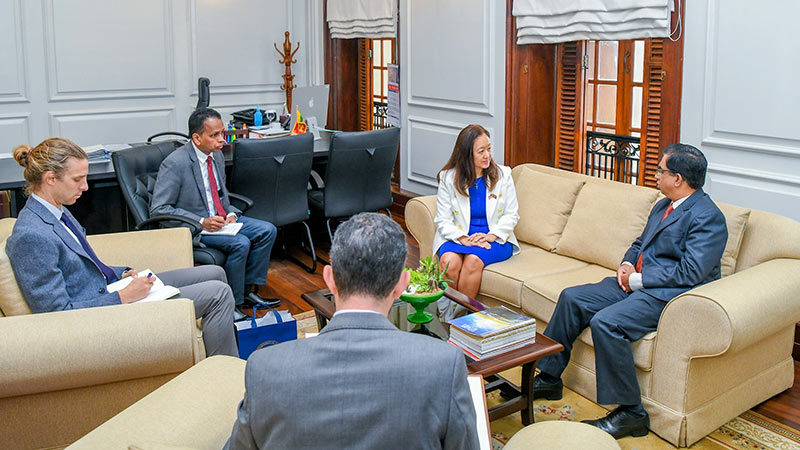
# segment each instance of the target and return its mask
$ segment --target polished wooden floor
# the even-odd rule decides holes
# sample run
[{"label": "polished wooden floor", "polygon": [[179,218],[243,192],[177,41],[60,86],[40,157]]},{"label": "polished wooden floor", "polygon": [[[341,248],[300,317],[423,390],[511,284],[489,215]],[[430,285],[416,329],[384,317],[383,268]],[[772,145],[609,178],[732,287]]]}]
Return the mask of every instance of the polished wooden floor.
[{"label": "polished wooden floor", "polygon": [[[311,274],[295,264],[281,256],[279,251],[274,251],[270,266],[267,286],[260,289],[259,293],[263,296],[277,296],[284,299],[280,309],[287,309],[294,314],[313,309],[300,297],[303,293],[319,289],[326,288],[322,276],[322,265],[319,264],[315,273]],[[800,364],[795,360],[795,380],[792,388],[753,408],[754,411],[800,431]],[[406,267],[417,267],[419,258],[419,247],[417,242],[406,230],[409,252],[406,263]],[[327,261],[329,244],[326,234],[321,231],[313,235],[320,255]],[[310,259],[297,250],[290,250],[295,255],[305,261]],[[393,214],[393,218],[405,228],[403,217]]]}]

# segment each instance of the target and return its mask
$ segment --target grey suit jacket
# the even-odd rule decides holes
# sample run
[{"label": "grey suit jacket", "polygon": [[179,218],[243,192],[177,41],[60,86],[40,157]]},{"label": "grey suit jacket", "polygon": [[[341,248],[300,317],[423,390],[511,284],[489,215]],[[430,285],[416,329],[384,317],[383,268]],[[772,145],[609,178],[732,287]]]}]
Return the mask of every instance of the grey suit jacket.
[{"label": "grey suit jacket", "polygon": [[[159,215],[163,214],[183,216],[198,222],[203,218],[208,217],[210,213],[206,199],[204,184],[197,157],[191,142],[174,151],[164,160],[160,166],[151,201],[150,210],[150,215]],[[240,216],[241,211],[230,204],[228,192],[226,187],[224,157],[221,152],[212,152],[212,157],[219,177],[218,184],[221,202],[227,213],[233,212]],[[181,225],[176,222],[174,226]]]},{"label": "grey suit jacket", "polygon": [[446,343],[427,336],[399,331],[383,316],[365,312],[336,315],[317,337],[288,342],[254,352],[248,360],[245,377],[246,393],[239,407],[237,420],[226,448],[235,449],[478,449],[476,417],[467,382],[466,364],[462,352]]},{"label": "grey suit jacket", "polygon": [[[7,240],[6,251],[22,294],[33,312],[37,313],[61,310],[120,304],[119,294],[106,292],[106,280],[99,268],[79,244],[67,231],[58,219],[37,200],[30,198],[20,212],[11,235]],[[126,268],[110,266],[119,277]],[[75,225],[80,226],[77,220],[68,212],[64,212]]]}]

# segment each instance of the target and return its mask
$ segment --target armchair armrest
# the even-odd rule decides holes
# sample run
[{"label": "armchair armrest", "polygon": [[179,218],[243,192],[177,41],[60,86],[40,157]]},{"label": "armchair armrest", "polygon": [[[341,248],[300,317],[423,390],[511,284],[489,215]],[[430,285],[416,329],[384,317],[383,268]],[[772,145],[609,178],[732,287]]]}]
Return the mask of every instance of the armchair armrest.
[{"label": "armchair armrest", "polygon": [[434,220],[436,213],[436,195],[412,198],[408,202],[405,209],[405,220],[407,228],[412,235],[419,243],[420,255],[421,258],[431,255],[435,230]]},{"label": "armchair armrest", "polygon": [[186,224],[190,230],[193,238],[202,232],[202,227],[199,222],[193,221],[183,216],[173,215],[160,215],[156,216],[152,216],[134,227],[138,231],[144,230],[148,229],[151,225],[169,221],[177,221]]},{"label": "armchair armrest", "polygon": [[0,382],[0,398],[51,392],[183,372],[202,358],[195,349],[196,329],[193,303],[186,299],[176,299],[171,301],[139,303],[8,317],[0,319],[0,364],[5,370]]},{"label": "armchair armrest", "polygon": [[[652,389],[653,396],[668,406],[676,408],[683,402],[692,402],[691,398],[681,394],[686,391],[682,388],[693,375],[691,362],[700,358],[708,359],[724,355],[735,355],[748,350],[751,346],[794,326],[800,319],[800,304],[796,298],[800,288],[800,259],[774,259],[691,290],[670,301],[661,315],[656,337],[652,371],[654,375]],[[787,357],[791,358],[791,342],[786,342]]]},{"label": "armchair armrest", "polygon": [[119,266],[128,266],[141,270],[149,268],[155,272],[160,272],[193,266],[193,250],[191,234],[188,228],[182,227],[95,235],[88,236],[88,240],[100,259],[107,264]]},{"label": "armchair armrest", "polygon": [[229,196],[231,201],[237,203],[236,206],[241,210],[243,214],[248,210],[253,207],[254,203],[253,200],[246,196],[229,192]]}]

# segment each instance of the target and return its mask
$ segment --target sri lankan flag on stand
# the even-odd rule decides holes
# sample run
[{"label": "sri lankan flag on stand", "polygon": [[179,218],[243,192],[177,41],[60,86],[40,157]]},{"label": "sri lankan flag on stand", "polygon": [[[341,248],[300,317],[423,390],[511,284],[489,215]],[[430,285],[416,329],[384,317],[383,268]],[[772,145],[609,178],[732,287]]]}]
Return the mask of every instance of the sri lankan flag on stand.
[{"label": "sri lankan flag on stand", "polygon": [[307,132],[307,125],[299,110],[299,107],[297,107],[293,126],[291,130],[291,135],[296,135],[303,134]]}]

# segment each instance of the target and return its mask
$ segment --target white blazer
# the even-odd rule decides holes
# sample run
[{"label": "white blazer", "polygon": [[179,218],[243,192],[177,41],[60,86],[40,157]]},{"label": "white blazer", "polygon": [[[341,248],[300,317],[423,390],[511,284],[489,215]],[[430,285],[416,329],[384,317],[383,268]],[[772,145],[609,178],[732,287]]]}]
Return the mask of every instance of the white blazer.
[{"label": "white blazer", "polygon": [[[470,219],[470,197],[459,194],[454,183],[455,169],[449,169],[441,173],[437,194],[437,209],[434,221],[436,230],[433,242],[433,253],[437,254],[439,247],[447,240],[455,242],[462,236],[468,236]],[[502,244],[509,241],[513,246],[513,255],[519,254],[520,250],[518,242],[513,231],[519,219],[518,210],[518,205],[510,167],[504,166],[499,166],[501,175],[493,189],[489,190],[487,185],[486,212],[489,232],[498,236],[497,243]]]}]

